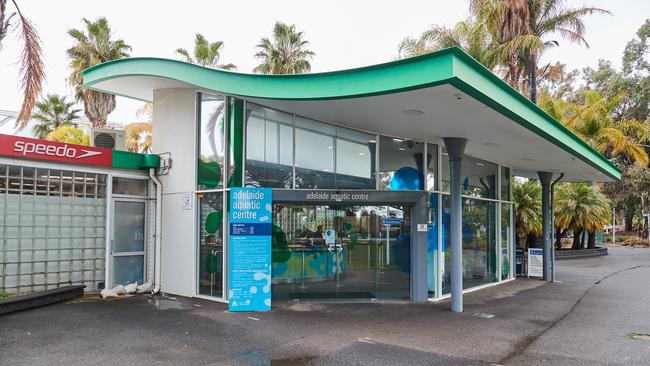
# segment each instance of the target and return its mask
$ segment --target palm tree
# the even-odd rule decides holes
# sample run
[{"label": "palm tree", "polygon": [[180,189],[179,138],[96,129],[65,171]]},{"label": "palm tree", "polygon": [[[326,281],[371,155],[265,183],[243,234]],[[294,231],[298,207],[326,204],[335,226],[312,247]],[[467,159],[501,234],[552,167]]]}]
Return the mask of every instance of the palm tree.
[{"label": "palm tree", "polygon": [[136,122],[125,125],[126,143],[127,150],[131,152],[142,153],[151,153],[152,137],[152,131],[153,127],[151,123],[147,122]]},{"label": "palm tree", "polygon": [[82,130],[72,125],[63,125],[58,127],[54,130],[47,134],[45,137],[46,140],[53,141],[69,143],[81,145],[90,145],[90,135],[84,134]]},{"label": "palm tree", "polygon": [[223,41],[219,41],[211,43],[202,35],[197,33],[195,39],[194,51],[193,53],[194,57],[193,58],[185,48],[178,48],[175,52],[182,56],[183,56],[185,61],[189,63],[196,64],[206,67],[214,67],[229,70],[237,69],[235,65],[231,63],[225,64],[219,64],[220,53],[224,45]]},{"label": "palm tree", "polygon": [[85,32],[77,29],[69,29],[68,34],[76,41],[75,45],[67,50],[72,72],[68,81],[75,89],[75,96],[78,101],[83,101],[85,114],[95,127],[107,127],[107,117],[115,108],[116,101],[114,95],[87,89],[79,88],[83,81],[82,71],[87,68],[105,62],[129,56],[130,47],[122,39],[112,40],[112,32],[106,18],[101,17],[93,21],[83,19],[86,28]]},{"label": "palm tree", "polygon": [[621,121],[614,121],[612,110],[621,103],[622,96],[608,99],[601,96],[598,92],[591,90],[584,90],[579,95],[580,103],[573,103],[558,99],[553,99],[546,93],[541,93],[539,102],[540,106],[570,129],[577,135],[607,157],[619,159],[625,165],[635,163],[641,166],[648,166],[649,157],[643,146],[650,136],[650,126],[645,122],[625,120]]},{"label": "palm tree", "polygon": [[413,57],[440,49],[456,46],[461,48],[471,56],[490,70],[494,69],[497,63],[496,53],[498,44],[494,40],[485,23],[472,18],[459,22],[452,29],[442,26],[432,26],[424,32],[417,38],[409,37],[405,38],[399,45],[399,58]]},{"label": "palm tree", "polygon": [[526,247],[528,247],[537,236],[541,235],[542,230],[541,209],[541,186],[538,181],[530,180],[522,182],[515,180],[513,182],[513,197],[515,204],[515,224],[517,236],[522,236],[526,237]]},{"label": "palm tree", "polygon": [[589,47],[585,37],[585,26],[583,20],[585,16],[595,14],[611,14],[606,10],[594,7],[567,8],[564,0],[470,0],[470,9],[477,17],[485,20],[491,30],[497,37],[500,44],[499,56],[509,60],[507,64],[512,84],[524,71],[528,78],[526,87],[529,91],[529,97],[532,102],[537,103],[537,95],[538,61],[542,53],[548,48],[559,45],[559,40],[547,38],[552,35],[557,35],[571,42]]},{"label": "palm tree", "polygon": [[303,32],[297,32],[295,25],[288,25],[281,22],[276,22],[274,26],[272,40],[266,37],[262,38],[259,44],[257,45],[258,51],[255,55],[256,58],[261,59],[261,63],[253,69],[253,72],[265,74],[299,74],[311,72],[311,65],[309,59],[312,59],[315,53],[306,49],[308,41],[304,40],[304,36]]},{"label": "palm tree", "polygon": [[43,139],[50,132],[63,125],[75,125],[74,121],[80,117],[76,114],[81,111],[78,109],[71,109],[74,103],[66,101],[66,97],[54,94],[50,94],[44,99],[36,104],[36,112],[31,117],[38,120],[41,122],[34,126],[33,131],[36,138]]},{"label": "palm tree", "polygon": [[20,59],[20,65],[19,69],[21,89],[23,90],[23,99],[20,111],[16,119],[16,127],[23,128],[28,122],[42,88],[42,83],[45,76],[45,68],[42,54],[41,41],[33,25],[22,13],[15,0],[12,0],[16,13],[10,13],[6,7],[7,0],[0,0],[0,51],[2,48],[2,41],[12,28],[11,20],[17,13],[20,25],[18,28],[23,42],[23,47]]},{"label": "palm tree", "polygon": [[583,232],[588,232],[588,247],[591,248],[595,247],[595,232],[603,229],[604,225],[610,222],[611,218],[611,212],[609,199],[594,186],[590,186],[584,183],[566,183],[560,185],[555,194],[555,224],[558,231],[556,246],[558,245],[561,237],[567,230],[572,230],[574,235],[572,249],[582,249],[584,246]]}]

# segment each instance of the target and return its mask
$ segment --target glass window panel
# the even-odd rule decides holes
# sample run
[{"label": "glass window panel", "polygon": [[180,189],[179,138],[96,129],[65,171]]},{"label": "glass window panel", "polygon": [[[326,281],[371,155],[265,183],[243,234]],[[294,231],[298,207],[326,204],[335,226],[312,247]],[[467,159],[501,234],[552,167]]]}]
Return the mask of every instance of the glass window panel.
[{"label": "glass window panel", "polygon": [[508,201],[510,201],[511,189],[511,181],[510,168],[502,166],[501,169],[501,200]]},{"label": "glass window panel", "polygon": [[112,177],[112,189],[114,194],[128,195],[137,196],[147,196],[148,181],[141,179],[133,179],[118,177]]},{"label": "glass window panel", "polygon": [[375,189],[375,180],[376,136],[362,132],[339,127],[337,127],[336,146],[336,188],[349,189]]},{"label": "glass window panel", "polygon": [[224,97],[205,94],[201,93],[199,105],[199,142],[198,173],[198,189],[207,189],[223,187],[224,149],[224,130],[225,108]]},{"label": "glass window panel", "polygon": [[420,190],[424,189],[423,165],[424,145],[425,144],[406,139],[381,136],[379,147],[380,151],[379,164],[379,188],[382,190]]},{"label": "glass window panel", "polygon": [[114,208],[114,225],[113,252],[135,252],[144,250],[145,203],[140,202],[116,201]]},{"label": "glass window panel", "polygon": [[462,235],[463,259],[463,288],[470,288],[496,281],[496,266],[497,262],[496,243],[496,203],[492,201],[464,198],[463,203]]},{"label": "glass window panel", "polygon": [[200,294],[217,297],[223,297],[223,256],[224,252],[223,247],[223,219],[224,215],[223,206],[223,192],[215,192],[199,195],[200,224],[199,233],[199,257],[198,288]]},{"label": "glass window panel", "polygon": [[293,116],[289,114],[256,105],[251,103],[247,103],[246,162],[245,185],[251,187],[293,188]]},{"label": "glass window panel", "polygon": [[428,226],[427,245],[427,273],[428,295],[431,298],[437,297],[436,289],[438,276],[438,265],[439,261],[438,252],[439,243],[438,230],[438,223],[439,217],[438,206],[439,194],[433,192],[430,196],[430,217]]},{"label": "glass window panel", "polygon": [[432,144],[427,144],[427,168],[426,185],[426,189],[430,191],[438,189],[437,185],[438,171],[438,145]]},{"label": "glass window panel", "polygon": [[336,131],[335,127],[330,125],[314,121],[299,117],[296,118],[295,142],[296,188],[335,188],[334,159],[334,142]]},{"label": "glass window panel", "polygon": [[[496,188],[497,165],[484,160],[464,154],[461,169],[461,180],[462,194],[465,195],[475,197],[496,199],[497,186]],[[443,147],[442,156],[442,184],[441,191],[450,193],[450,182],[449,178],[450,174],[449,161],[449,157],[447,151]]]},{"label": "glass window panel", "polygon": [[512,205],[508,203],[502,203],[501,206],[501,279],[504,280],[510,278],[512,263],[511,253],[513,240],[513,233],[510,214]]},{"label": "glass window panel", "polygon": [[139,284],[143,283],[144,265],[144,255],[135,255],[133,256],[117,256],[113,257],[113,280],[114,284],[121,284],[123,285],[135,282]]}]

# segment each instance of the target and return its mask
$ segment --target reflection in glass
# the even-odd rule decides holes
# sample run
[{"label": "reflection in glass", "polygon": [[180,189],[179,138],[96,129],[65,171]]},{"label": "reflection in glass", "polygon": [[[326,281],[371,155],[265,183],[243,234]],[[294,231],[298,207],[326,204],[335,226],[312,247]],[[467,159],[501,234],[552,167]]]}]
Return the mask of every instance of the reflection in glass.
[{"label": "reflection in glass", "polygon": [[217,297],[223,297],[223,217],[223,192],[212,192],[198,196],[200,213],[199,242],[199,263],[198,284],[199,294]]},{"label": "reflection in glass", "polygon": [[496,217],[495,202],[476,199],[463,199],[462,241],[463,253],[463,265],[464,269],[463,282],[463,288],[468,288],[496,281],[496,266],[497,262],[496,243]]},{"label": "reflection in glass", "polygon": [[262,107],[251,103],[247,103],[246,144],[246,187],[254,187],[293,188],[293,116],[289,114]]},{"label": "reflection in glass", "polygon": [[[278,300],[301,299],[362,298],[408,299],[410,295],[410,218],[408,208],[399,206],[328,206],[275,204],[273,216],[272,262],[273,298]],[[392,221],[385,225],[381,219],[391,217]]]},{"label": "reflection in glass", "polygon": [[[467,196],[496,199],[497,186],[496,188],[497,165],[484,160],[467,155],[463,155],[461,170],[462,194]],[[449,157],[447,151],[443,147],[442,156],[442,185],[441,190],[446,193],[450,193],[450,178]]]},{"label": "reflection in glass", "polygon": [[199,107],[199,156],[197,169],[198,171],[198,189],[209,189],[223,187],[224,149],[224,131],[225,105],[223,96],[215,96],[201,93]]},{"label": "reflection in glass", "polygon": [[134,255],[132,256],[117,256],[113,257],[113,282],[115,285],[120,284],[124,285],[136,282],[139,284],[143,284],[144,264],[144,255]]},{"label": "reflection in glass", "polygon": [[144,235],[145,213],[145,202],[114,201],[114,225],[113,252],[135,252],[144,251]]},{"label": "reflection in glass", "polygon": [[[381,136],[379,145],[380,149],[379,162],[379,190],[423,190],[425,184],[423,175],[424,163],[424,144],[410,140]],[[427,161],[431,162],[431,154],[427,154]]]},{"label": "reflection in glass", "polygon": [[438,179],[438,150],[438,146],[434,144],[427,144],[427,154],[429,157],[427,164],[426,189],[430,191],[437,190],[438,188],[437,177]]},{"label": "reflection in glass", "polygon": [[511,181],[510,168],[502,166],[501,169],[501,200],[506,201],[510,201],[511,193]]},{"label": "reflection in glass", "polygon": [[148,181],[143,179],[134,179],[118,177],[113,177],[112,182],[112,189],[114,194],[126,195],[139,196],[147,196],[147,191]]}]

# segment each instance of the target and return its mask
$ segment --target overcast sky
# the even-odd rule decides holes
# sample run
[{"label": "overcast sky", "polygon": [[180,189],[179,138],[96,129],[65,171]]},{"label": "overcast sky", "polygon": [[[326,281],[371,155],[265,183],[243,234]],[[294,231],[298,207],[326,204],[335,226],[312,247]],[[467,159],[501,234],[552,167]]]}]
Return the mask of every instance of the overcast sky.
[{"label": "overcast sky", "polygon": [[[295,25],[304,32],[310,49],[317,54],[312,63],[312,72],[337,70],[391,61],[396,57],[398,44],[405,36],[418,34],[433,24],[450,26],[468,16],[468,2],[463,0],[413,1],[409,0],[391,1],[366,0],[290,1],[198,1],[192,0],[174,1],[116,0],[108,1],[74,0],[47,1],[39,0],[18,0],[21,10],[36,26],[42,39],[47,77],[42,92],[72,95],[72,88],[67,85],[68,61],[65,50],[73,44],[66,31],[71,28],[82,28],[81,18],[107,17],[113,30],[115,39],[122,38],[133,48],[131,56],[150,56],[168,58],[178,58],[174,50],[180,46],[192,51],[195,33],[201,33],[211,41],[221,40],[225,42],[221,62],[237,64],[239,72],[250,72],[257,63],[253,56],[259,39],[270,34],[274,22],[278,20]],[[545,53],[543,62],[563,61],[570,69],[596,65],[598,59],[609,59],[618,67],[623,49],[650,13],[650,0],[600,0],[582,1],[566,0],[570,5],[577,6],[584,4],[601,7],[612,11],[612,16],[597,15],[586,19],[587,39],[592,48],[577,47],[560,39],[560,47]],[[18,60],[21,44],[16,31],[5,38],[0,55],[0,109],[19,110],[21,97],[18,87]],[[113,122],[127,123],[136,120],[135,112],[143,103],[118,97],[117,108],[108,118]]]}]

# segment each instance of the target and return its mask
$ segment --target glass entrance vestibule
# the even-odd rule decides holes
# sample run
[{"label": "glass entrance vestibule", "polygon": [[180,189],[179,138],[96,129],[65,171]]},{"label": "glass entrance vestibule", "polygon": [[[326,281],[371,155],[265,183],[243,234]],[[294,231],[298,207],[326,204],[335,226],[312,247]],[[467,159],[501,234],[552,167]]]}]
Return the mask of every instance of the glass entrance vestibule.
[{"label": "glass entrance vestibule", "polygon": [[[447,153],[438,141],[424,141],[357,130],[316,120],[230,97],[197,93],[198,118],[197,185],[198,226],[196,294],[227,301],[228,216],[230,187],[256,187],[273,188],[272,295],[273,300],[318,299],[421,299],[424,288],[424,298],[437,299],[447,296],[450,291],[449,198],[449,170]],[[513,209],[511,195],[511,172],[509,168],[467,154],[463,160],[462,178],[463,186],[463,282],[466,289],[479,287],[513,278]],[[339,194],[366,192],[371,199],[331,200],[306,199],[324,192]]]}]

